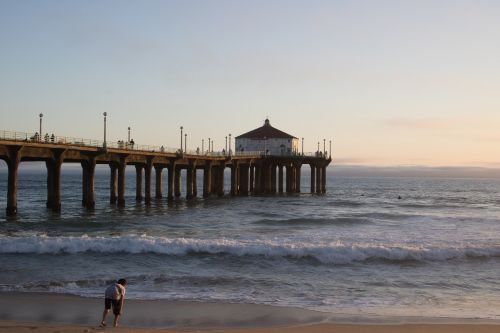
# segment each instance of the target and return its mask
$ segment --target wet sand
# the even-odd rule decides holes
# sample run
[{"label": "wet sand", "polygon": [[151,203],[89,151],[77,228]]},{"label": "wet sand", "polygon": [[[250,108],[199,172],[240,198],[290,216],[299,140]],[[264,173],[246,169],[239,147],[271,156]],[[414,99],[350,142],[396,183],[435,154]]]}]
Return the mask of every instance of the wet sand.
[{"label": "wet sand", "polygon": [[266,332],[277,333],[289,332],[293,333],[312,332],[310,333],[333,332],[360,333],[426,332],[445,333],[475,332],[479,333],[500,332],[500,323],[493,321],[466,319],[453,319],[385,317],[360,318],[354,317],[343,317],[332,314],[292,308],[257,305],[184,302],[127,300],[124,309],[120,328],[111,328],[112,316],[108,317],[108,327],[102,328],[98,327],[103,308],[103,300],[66,295],[21,293],[0,293],[0,332],[22,333],[27,332],[51,333],[74,332],[136,332],[140,333],[155,332],[194,332],[203,331],[233,333],[239,332],[256,333]]}]

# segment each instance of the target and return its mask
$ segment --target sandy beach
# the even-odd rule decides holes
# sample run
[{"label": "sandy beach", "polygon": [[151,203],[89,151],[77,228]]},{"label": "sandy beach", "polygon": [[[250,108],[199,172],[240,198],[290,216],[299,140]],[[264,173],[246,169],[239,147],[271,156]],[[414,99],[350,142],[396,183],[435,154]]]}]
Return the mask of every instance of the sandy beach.
[{"label": "sandy beach", "polygon": [[189,302],[175,302],[156,300],[147,301],[127,300],[120,328],[111,327],[101,328],[97,326],[102,310],[102,300],[68,295],[44,294],[2,293],[0,299],[0,332],[12,332],[16,333],[31,332],[49,333],[76,332],[101,332],[112,331],[145,333],[150,332],[196,332],[203,331],[233,333],[240,332],[256,333],[269,332],[281,333],[288,332],[296,333],[307,332],[317,333],[326,332],[362,333],[367,332],[381,333],[404,332],[434,332],[438,333],[457,332],[498,332],[500,328],[499,322],[468,319],[381,317],[364,318],[343,317],[330,314],[293,308],[244,304],[220,304]]}]

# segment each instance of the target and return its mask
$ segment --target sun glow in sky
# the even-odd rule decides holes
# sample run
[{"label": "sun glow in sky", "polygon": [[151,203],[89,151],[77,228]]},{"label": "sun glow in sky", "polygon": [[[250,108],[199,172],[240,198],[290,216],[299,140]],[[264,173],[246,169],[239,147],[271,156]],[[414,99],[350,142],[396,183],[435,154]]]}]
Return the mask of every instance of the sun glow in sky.
[{"label": "sun glow in sky", "polygon": [[128,125],[136,143],[177,147],[180,143],[180,125],[188,135],[188,149],[195,149],[210,137],[215,141],[214,149],[222,149],[228,132],[235,136],[261,126],[267,116],[275,127],[305,140],[304,151],[315,151],[318,140],[333,140],[334,159],[339,164],[384,165],[451,165],[500,166],[500,2],[496,1],[229,1],[152,1],[37,1],[1,0],[0,8],[0,130],[37,131],[39,112],[44,114],[44,131],[64,136],[102,139],[102,112],[108,112],[108,140],[126,139]]}]

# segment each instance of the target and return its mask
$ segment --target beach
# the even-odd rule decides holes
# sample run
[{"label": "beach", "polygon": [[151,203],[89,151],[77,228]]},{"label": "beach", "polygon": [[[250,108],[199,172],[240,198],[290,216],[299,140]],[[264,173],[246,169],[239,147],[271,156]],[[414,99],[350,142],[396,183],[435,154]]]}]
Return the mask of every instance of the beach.
[{"label": "beach", "polygon": [[147,301],[130,300],[126,302],[120,327],[116,328],[110,327],[112,321],[108,317],[108,327],[102,328],[98,326],[103,306],[102,299],[89,298],[67,295],[41,294],[4,293],[0,294],[0,332],[22,333],[27,332],[53,333],[74,332],[102,332],[111,331],[144,333],[151,332],[196,332],[203,331],[233,333],[240,332],[256,333],[267,332],[283,333],[287,332],[296,333],[309,332],[313,333],[330,332],[362,333],[367,332],[381,333],[404,332],[434,332],[438,333],[457,332],[498,332],[500,325],[497,321],[472,319],[387,317],[344,317],[331,314],[292,308],[242,304],[215,304],[195,302]]},{"label": "beach", "polygon": [[[170,203],[158,200],[147,206],[133,203],[134,191],[127,191],[127,207],[117,208],[101,200],[93,213],[81,209],[81,193],[72,190],[81,183],[81,172],[64,169],[62,192],[66,199],[62,214],[53,214],[44,209],[46,193],[45,180],[39,172],[20,171],[20,211],[16,218],[0,217],[0,318],[4,332],[34,328],[53,331],[89,330],[99,324],[103,306],[103,293],[107,285],[122,277],[127,279],[127,299],[121,325],[136,330],[225,330],[271,331],[338,332],[445,331],[484,332],[498,329],[500,301],[497,277],[500,272],[500,239],[497,233],[499,192],[498,181],[453,179],[328,178],[328,194],[319,196],[309,194],[176,200]],[[108,189],[108,169],[99,169],[96,175],[97,198],[106,197]],[[303,183],[308,184],[308,174],[303,174]]]}]

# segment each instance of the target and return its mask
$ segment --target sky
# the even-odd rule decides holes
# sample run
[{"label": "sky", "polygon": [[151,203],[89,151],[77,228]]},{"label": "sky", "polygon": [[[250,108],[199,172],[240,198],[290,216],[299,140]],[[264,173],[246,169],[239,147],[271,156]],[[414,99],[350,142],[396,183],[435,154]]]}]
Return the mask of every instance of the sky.
[{"label": "sky", "polygon": [[261,126],[268,116],[273,126],[304,140],[304,152],[316,151],[317,142],[332,141],[334,165],[403,166],[407,165],[500,167],[500,1],[320,1],[266,0],[238,1],[166,0],[158,1],[94,0],[78,1],[0,0],[0,130],[34,132],[38,130],[39,113],[43,113],[43,131],[63,136],[103,139],[103,112],[107,112],[107,139],[113,141],[126,139],[129,125],[135,143],[179,147],[181,125],[188,136],[188,149],[195,149],[210,137],[216,150],[225,147],[225,136],[231,133],[233,137]]}]

